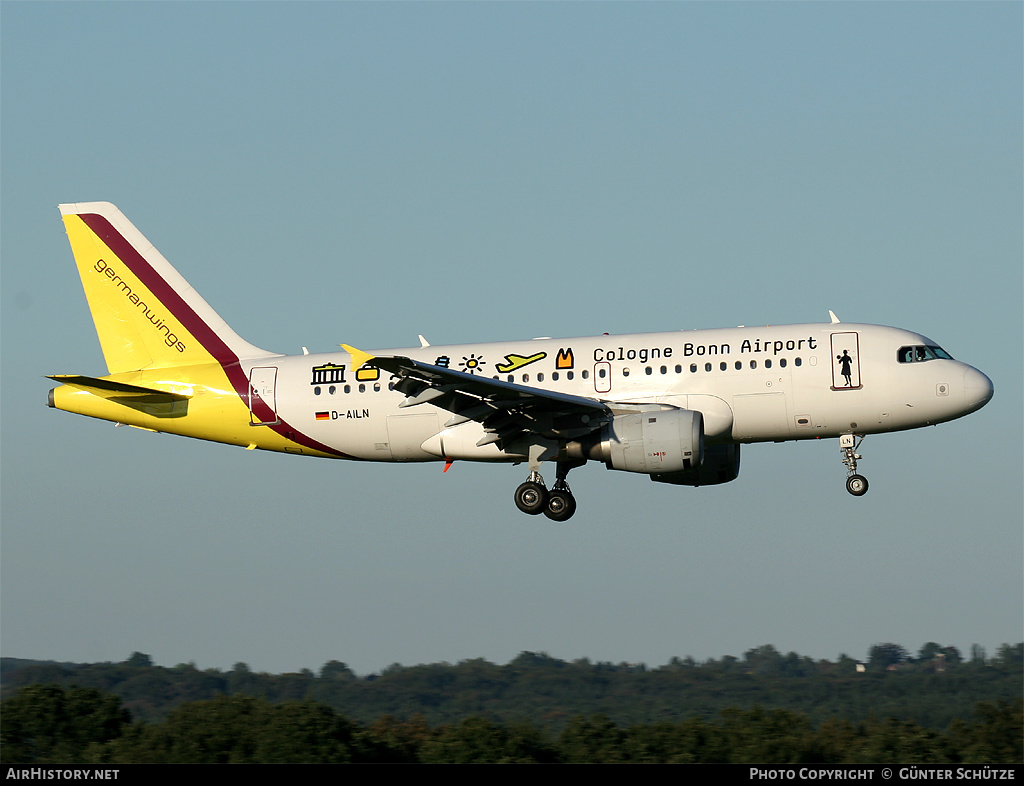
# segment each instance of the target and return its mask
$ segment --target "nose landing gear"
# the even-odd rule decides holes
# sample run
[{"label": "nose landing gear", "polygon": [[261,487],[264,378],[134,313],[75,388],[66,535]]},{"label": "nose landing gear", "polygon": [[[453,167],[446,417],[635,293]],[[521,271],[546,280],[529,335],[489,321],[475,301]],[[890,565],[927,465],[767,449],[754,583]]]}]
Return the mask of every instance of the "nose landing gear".
[{"label": "nose landing gear", "polygon": [[846,483],[846,487],[849,493],[855,496],[862,496],[867,492],[869,484],[866,478],[857,473],[857,461],[862,458],[856,450],[863,441],[863,435],[859,438],[853,434],[845,434],[840,436],[840,446],[843,457],[842,461],[849,471]]}]

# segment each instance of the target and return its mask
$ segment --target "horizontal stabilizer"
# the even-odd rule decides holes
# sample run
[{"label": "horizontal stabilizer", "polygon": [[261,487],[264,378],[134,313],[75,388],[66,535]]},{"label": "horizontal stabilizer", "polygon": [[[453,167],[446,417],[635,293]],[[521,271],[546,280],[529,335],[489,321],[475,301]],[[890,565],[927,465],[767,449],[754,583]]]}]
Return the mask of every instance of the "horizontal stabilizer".
[{"label": "horizontal stabilizer", "polygon": [[145,396],[154,403],[158,400],[166,402],[183,401],[188,400],[190,396],[102,379],[78,375],[54,375],[47,377],[52,380],[91,392],[97,395],[108,398],[112,395],[125,396]]},{"label": "horizontal stabilizer", "polygon": [[[191,396],[138,386],[112,380],[76,375],[54,375],[47,377],[54,381],[116,403],[124,405],[157,417],[183,417],[187,411],[187,403]],[[51,391],[49,406],[53,406],[53,391]]]}]

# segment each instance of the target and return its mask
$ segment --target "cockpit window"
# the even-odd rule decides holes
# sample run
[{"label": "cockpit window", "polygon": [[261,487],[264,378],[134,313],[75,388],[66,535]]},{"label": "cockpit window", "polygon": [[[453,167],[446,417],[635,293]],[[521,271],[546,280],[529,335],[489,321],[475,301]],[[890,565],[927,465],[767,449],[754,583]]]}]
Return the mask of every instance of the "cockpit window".
[{"label": "cockpit window", "polygon": [[940,347],[935,345],[919,345],[917,346],[906,346],[902,347],[898,350],[897,357],[898,362],[902,363],[921,362],[936,359],[952,359],[951,355]]}]

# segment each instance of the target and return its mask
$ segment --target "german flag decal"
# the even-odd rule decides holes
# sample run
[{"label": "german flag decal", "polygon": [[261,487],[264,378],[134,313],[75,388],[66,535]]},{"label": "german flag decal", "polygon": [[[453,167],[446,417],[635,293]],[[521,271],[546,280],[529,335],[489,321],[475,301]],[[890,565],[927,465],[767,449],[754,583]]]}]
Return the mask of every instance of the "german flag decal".
[{"label": "german flag decal", "polygon": [[327,411],[324,411],[315,413],[315,418],[317,421],[326,420],[330,420],[330,413]]}]

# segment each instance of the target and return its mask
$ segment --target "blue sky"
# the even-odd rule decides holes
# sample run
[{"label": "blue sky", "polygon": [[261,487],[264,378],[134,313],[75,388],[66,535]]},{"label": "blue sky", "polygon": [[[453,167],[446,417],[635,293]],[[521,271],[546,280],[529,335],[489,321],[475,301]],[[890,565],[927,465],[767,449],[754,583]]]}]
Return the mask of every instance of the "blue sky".
[{"label": "blue sky", "polygon": [[[401,663],[513,658],[520,651],[660,665],[674,656],[719,657],[766,644],[818,658],[861,657],[877,642],[995,647],[1022,639],[1022,72],[1022,8],[1018,3],[4,3],[0,6],[2,423],[2,655],[80,661],[122,660],[138,649],[159,663],[288,671],[341,659],[363,674]],[[748,447],[738,481],[718,488],[673,488],[590,464],[570,476],[581,510],[567,525],[519,514],[510,499],[525,470],[506,466],[393,466],[296,459],[124,429],[45,408],[48,374],[105,372],[56,204],[96,199],[114,202],[247,341],[280,352],[327,351],[344,342],[367,348],[488,340],[824,321],[830,308],[846,321],[892,324],[921,332],[993,378],[996,398],[978,414],[937,428],[868,438],[861,467],[873,486],[863,499],[848,496],[836,441]]]}]

